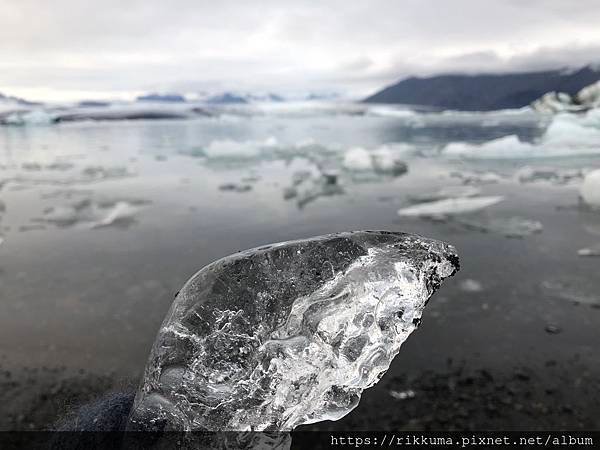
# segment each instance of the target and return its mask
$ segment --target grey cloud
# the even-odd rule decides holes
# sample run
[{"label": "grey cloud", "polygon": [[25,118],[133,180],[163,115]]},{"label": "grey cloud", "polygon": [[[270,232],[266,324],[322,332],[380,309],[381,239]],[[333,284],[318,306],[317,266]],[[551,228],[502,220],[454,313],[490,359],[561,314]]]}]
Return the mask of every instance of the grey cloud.
[{"label": "grey cloud", "polygon": [[21,0],[3,3],[0,18],[0,91],[22,94],[42,88],[58,91],[121,92],[158,88],[211,88],[232,86],[273,90],[332,89],[360,93],[374,89],[404,76],[463,71],[474,72],[543,69],[598,61],[600,5],[596,0],[486,0],[456,0],[452,1],[420,0],[352,2],[337,0],[324,2],[267,0],[262,2],[177,0],[166,2],[155,0],[106,0],[94,3],[77,0],[56,0],[50,5],[40,0]]}]

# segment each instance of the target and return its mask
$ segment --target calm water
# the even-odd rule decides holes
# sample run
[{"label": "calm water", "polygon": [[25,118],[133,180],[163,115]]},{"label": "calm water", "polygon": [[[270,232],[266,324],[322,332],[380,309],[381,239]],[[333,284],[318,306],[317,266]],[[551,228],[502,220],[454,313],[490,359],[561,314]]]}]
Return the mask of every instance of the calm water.
[{"label": "calm water", "polygon": [[[235,110],[217,117],[186,120],[82,123],[0,128],[0,235],[5,240],[0,246],[0,356],[5,367],[67,366],[137,376],[141,371],[159,325],[174,296],[187,278],[207,263],[238,250],[273,242],[344,230],[384,229],[414,232],[452,242],[461,254],[462,270],[431,301],[420,329],[409,339],[391,371],[401,371],[405,365],[432,368],[443,365],[448,357],[488,365],[541,364],[549,358],[566,362],[576,357],[597,372],[600,367],[600,308],[600,258],[578,257],[577,250],[600,242],[600,215],[578,208],[578,177],[562,182],[518,179],[523,166],[564,171],[600,167],[599,156],[523,159],[461,159],[445,157],[440,151],[448,142],[481,143],[512,134],[527,142],[541,138],[550,119],[529,113],[451,114],[419,114],[387,109],[281,107],[277,109]],[[397,209],[413,204],[417,195],[467,183],[481,190],[481,195],[501,195],[505,200],[489,208],[450,221],[398,217]],[[387,143],[386,153],[405,161],[409,171],[403,175],[361,170],[347,154],[355,146],[377,153]],[[501,225],[513,217],[541,223],[544,231],[509,239]],[[335,182],[325,183],[319,173],[336,174]]]}]

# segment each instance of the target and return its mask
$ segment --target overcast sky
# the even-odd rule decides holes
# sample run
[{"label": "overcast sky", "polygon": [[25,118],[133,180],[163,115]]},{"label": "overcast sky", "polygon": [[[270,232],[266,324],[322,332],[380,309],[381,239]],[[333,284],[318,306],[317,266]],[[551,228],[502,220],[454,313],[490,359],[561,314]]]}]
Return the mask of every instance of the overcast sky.
[{"label": "overcast sky", "polygon": [[352,96],[367,94],[406,76],[454,72],[484,72],[554,68],[600,62],[600,0],[316,0],[306,1],[154,0],[0,0],[0,92],[38,100],[127,98],[148,90],[191,92],[232,89],[292,93],[333,90]]}]

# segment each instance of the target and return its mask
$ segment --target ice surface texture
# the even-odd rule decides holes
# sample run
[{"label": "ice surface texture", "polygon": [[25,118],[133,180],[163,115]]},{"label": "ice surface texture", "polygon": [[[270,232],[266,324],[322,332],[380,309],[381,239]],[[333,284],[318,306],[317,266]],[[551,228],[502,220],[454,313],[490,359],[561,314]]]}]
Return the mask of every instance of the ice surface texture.
[{"label": "ice surface texture", "polygon": [[158,334],[130,418],[130,429],[185,431],[189,430],[286,431],[302,424],[341,418],[357,406],[363,390],[375,384],[387,370],[408,335],[418,326],[425,304],[444,278],[452,275],[460,268],[455,248],[445,243],[403,233],[379,231],[360,231],[335,234],[270,245],[234,254],[208,265],[194,275],[178,294]]}]

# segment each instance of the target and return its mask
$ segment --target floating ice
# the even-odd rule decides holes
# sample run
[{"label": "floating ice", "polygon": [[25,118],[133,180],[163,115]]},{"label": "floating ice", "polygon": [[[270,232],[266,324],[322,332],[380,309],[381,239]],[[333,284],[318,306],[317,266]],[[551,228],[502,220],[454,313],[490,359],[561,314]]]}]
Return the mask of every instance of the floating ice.
[{"label": "floating ice", "polygon": [[519,182],[524,183],[540,181],[548,181],[555,184],[565,184],[574,180],[578,180],[584,177],[584,171],[580,169],[562,169],[550,167],[536,167],[524,166],[516,172],[515,177]]},{"label": "floating ice", "polygon": [[460,186],[446,186],[434,191],[410,196],[410,201],[421,202],[428,202],[451,198],[473,197],[478,195],[481,193],[481,189],[471,186],[458,185]]},{"label": "floating ice", "polygon": [[407,207],[398,210],[398,215],[403,216],[441,216],[461,214],[473,212],[483,209],[503,201],[503,196],[483,196],[481,197],[468,197],[454,198],[422,203]]},{"label": "floating ice", "polygon": [[561,92],[551,92],[546,94],[531,104],[532,108],[537,111],[543,113],[578,112],[593,108],[600,106],[600,82],[597,82],[582,89],[574,96]]},{"label": "floating ice", "polygon": [[600,208],[600,169],[597,169],[590,172],[586,175],[580,189],[580,194],[583,201],[589,206],[593,208]]},{"label": "floating ice", "polygon": [[587,105],[591,107],[596,107],[600,106],[600,81],[597,82],[582,89],[577,95],[577,101],[582,104]]},{"label": "floating ice", "polygon": [[81,200],[70,204],[47,208],[44,212],[44,216],[35,220],[38,222],[43,222],[53,224],[60,227],[69,227],[81,224],[85,224],[92,228],[100,228],[113,226],[125,228],[135,223],[137,212],[138,214],[140,205],[148,203],[147,201],[134,199],[126,200],[122,199],[118,200],[94,200],[90,198],[85,198]]},{"label": "floating ice", "polygon": [[104,217],[97,221],[91,224],[91,228],[99,228],[115,226],[118,227],[128,227],[136,221],[136,215],[139,209],[126,201],[117,201],[114,205]]},{"label": "floating ice", "polygon": [[203,149],[203,153],[209,158],[214,159],[251,159],[258,158],[264,152],[276,148],[278,144],[276,138],[270,137],[262,141],[234,141],[229,139],[221,140],[215,140]]},{"label": "floating ice", "polygon": [[226,183],[219,186],[219,190],[223,191],[227,191],[240,193],[247,192],[251,190],[252,190],[252,186],[247,184],[227,183]]},{"label": "floating ice", "polygon": [[464,172],[457,172],[455,171],[450,174],[451,177],[460,179],[465,184],[473,185],[474,184],[493,184],[501,182],[504,178],[502,176],[494,172],[489,171],[477,172],[472,172],[468,171]]},{"label": "floating ice", "polygon": [[600,154],[600,148],[597,144],[600,140],[600,112],[593,110],[584,115],[562,114],[555,116],[542,137],[534,142],[521,141],[517,135],[511,135],[499,138],[480,144],[474,144],[462,142],[449,143],[441,152],[445,156],[477,159],[538,158],[580,155],[595,155]]},{"label": "floating ice", "polygon": [[271,245],[235,254],[208,265],[193,276],[178,294],[158,334],[130,415],[129,430],[219,430],[262,431],[290,430],[301,424],[340,419],[357,406],[363,390],[374,385],[386,371],[406,338],[418,326],[425,304],[444,279],[458,271],[458,258],[454,248],[444,243],[403,233],[376,231],[342,233]]},{"label": "floating ice", "polygon": [[584,304],[595,308],[600,307],[600,297],[594,288],[590,283],[590,280],[582,277],[559,276],[549,280],[544,281],[539,285],[546,295],[578,304]]},{"label": "floating ice", "polygon": [[372,151],[368,151],[360,147],[355,147],[348,150],[344,155],[342,164],[343,168],[349,171],[362,172],[374,172],[375,174],[384,175],[398,176],[407,172],[407,165],[399,157],[397,152],[386,146],[383,146]]},{"label": "floating ice", "polygon": [[595,245],[578,250],[577,254],[580,256],[585,257],[600,257],[600,243]]},{"label": "floating ice", "polygon": [[460,283],[460,287],[462,291],[473,293],[478,292],[482,292],[483,288],[482,284],[478,281],[473,279],[465,279]]},{"label": "floating ice", "polygon": [[407,164],[403,161],[388,147],[381,147],[373,152],[371,156],[373,169],[377,174],[384,175],[390,175],[396,177],[405,174],[408,170]]},{"label": "floating ice", "polygon": [[458,222],[466,228],[484,232],[492,232],[500,234],[510,238],[520,238],[534,234],[543,232],[543,224],[539,221],[523,218],[516,215],[511,217],[489,217],[462,219]]},{"label": "floating ice", "polygon": [[343,167],[349,170],[360,171],[367,171],[372,170],[373,167],[370,153],[366,149],[358,147],[349,149],[345,154],[343,161]]}]

